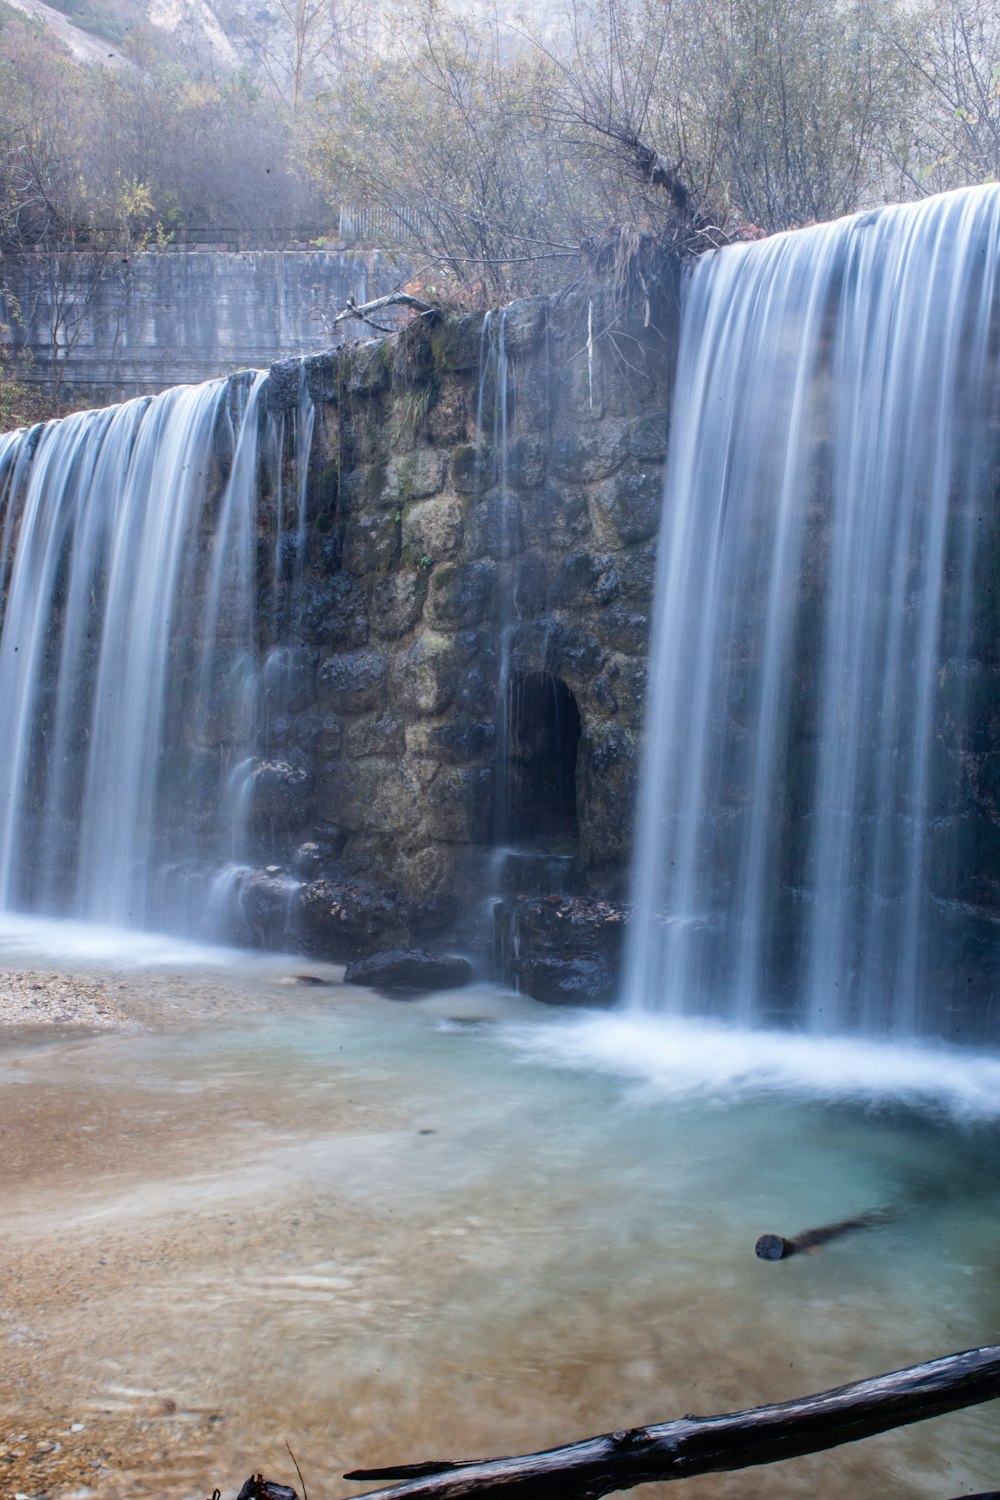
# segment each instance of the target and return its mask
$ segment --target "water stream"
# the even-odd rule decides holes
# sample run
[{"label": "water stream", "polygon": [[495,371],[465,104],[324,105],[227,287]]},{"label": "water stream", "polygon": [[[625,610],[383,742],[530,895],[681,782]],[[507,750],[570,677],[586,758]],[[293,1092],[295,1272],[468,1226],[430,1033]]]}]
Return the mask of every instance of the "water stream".
[{"label": "water stream", "polygon": [[986,856],[967,814],[996,626],[987,610],[1000,430],[1000,188],[966,191],[821,226],[702,258],[688,288],[670,439],[634,885],[637,914],[630,941],[627,990],[632,1007],[724,1016],[746,1027],[793,1019],[816,1033],[961,1035],[996,1020],[997,944],[970,894]]},{"label": "water stream", "polygon": [[[48,424],[0,437],[0,499],[3,505],[2,568],[6,597],[0,640],[0,695],[5,715],[0,770],[7,791],[0,814],[0,907],[217,937],[232,930],[246,843],[250,779],[261,743],[258,709],[266,622],[260,618],[257,569],[257,503],[262,484],[276,490],[275,556],[291,547],[292,585],[301,576],[304,541],[304,476],[291,505],[283,506],[280,473],[286,433],[264,408],[265,374],[248,373]],[[290,438],[307,455],[314,419],[304,383]],[[262,670],[281,676],[269,658]]]}]

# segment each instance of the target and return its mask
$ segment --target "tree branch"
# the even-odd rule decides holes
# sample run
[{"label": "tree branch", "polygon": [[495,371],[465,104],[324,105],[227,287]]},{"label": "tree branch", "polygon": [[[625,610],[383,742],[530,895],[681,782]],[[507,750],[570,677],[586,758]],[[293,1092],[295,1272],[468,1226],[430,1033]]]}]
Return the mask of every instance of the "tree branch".
[{"label": "tree branch", "polygon": [[414,310],[421,316],[440,316],[440,307],[402,291],[396,291],[392,293],[361,305],[356,304],[352,298],[348,299],[343,309],[333,318],[332,323],[336,325],[349,318],[355,318],[369,323],[373,314],[391,306],[402,306]]},{"label": "tree branch", "polygon": [[589,1500],[647,1482],[681,1479],[705,1473],[730,1471],[820,1451],[1000,1396],[1000,1345],[963,1352],[793,1401],[705,1418],[689,1416],[661,1424],[614,1432],[563,1447],[521,1456],[454,1462],[440,1462],[353,1471],[344,1477],[353,1480],[402,1480],[397,1485],[365,1494],[360,1500],[460,1500],[492,1496],[496,1500]]}]

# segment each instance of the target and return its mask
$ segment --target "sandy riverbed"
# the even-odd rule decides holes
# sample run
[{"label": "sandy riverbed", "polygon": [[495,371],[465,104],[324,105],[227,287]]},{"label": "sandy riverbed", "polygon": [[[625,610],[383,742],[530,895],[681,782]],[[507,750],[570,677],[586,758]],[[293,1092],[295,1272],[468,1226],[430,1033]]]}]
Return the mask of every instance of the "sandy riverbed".
[{"label": "sandy riverbed", "polygon": [[129,1024],[134,1018],[104,982],[34,969],[22,970],[0,970],[0,1027],[48,1027],[73,1025],[94,1029],[112,1028]]},{"label": "sandy riverbed", "polygon": [[[287,1439],[317,1500],[349,1493],[343,1472],[369,1464],[530,1449],[637,1422],[780,1400],[1000,1337],[995,1126],[955,1127],[937,1115],[803,1097],[663,1100],[652,1084],[635,1092],[617,1068],[549,1065],[536,1042],[553,1013],[498,992],[471,991],[405,1006],[341,984],[338,971],[267,957],[134,966],[74,958],[75,970],[0,944],[11,1000],[0,1046],[0,1500],[204,1500],[216,1485],[229,1498],[254,1468],[296,1485]],[[895,1492],[926,1500],[990,1488],[1000,1460],[996,1413],[984,1408],[812,1459],[683,1485],[692,1500],[802,1500],[819,1492],[870,1500]],[[897,1199],[914,1192],[927,1207],[879,1232],[780,1267],[763,1267],[751,1250],[762,1229],[797,1229]],[[301,972],[327,984],[294,984]]]}]

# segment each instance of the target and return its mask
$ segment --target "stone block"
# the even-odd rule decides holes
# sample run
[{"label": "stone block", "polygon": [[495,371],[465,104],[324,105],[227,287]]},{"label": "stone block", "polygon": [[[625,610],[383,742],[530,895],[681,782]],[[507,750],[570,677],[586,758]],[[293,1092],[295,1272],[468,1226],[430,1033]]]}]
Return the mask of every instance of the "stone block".
[{"label": "stone block", "polygon": [[261,691],[262,707],[264,714],[283,713],[296,714],[306,709],[313,703],[316,695],[315,676],[317,656],[315,651],[305,647],[285,646],[272,649],[265,659],[261,676]]},{"label": "stone block", "polygon": [[585,865],[590,868],[627,862],[631,846],[632,816],[623,816],[623,809],[634,810],[638,771],[638,752],[636,738],[619,720],[608,723],[589,726],[581,736],[578,755],[578,809],[581,833],[581,856]]},{"label": "stone block", "polygon": [[402,518],[402,548],[404,559],[419,566],[451,558],[458,550],[462,542],[464,530],[464,508],[461,501],[453,496],[441,496],[409,505],[405,508]]},{"label": "stone block", "polygon": [[343,565],[347,572],[359,578],[369,576],[376,572],[386,572],[397,562],[400,554],[400,532],[393,514],[363,514],[349,521],[345,527],[343,547]]},{"label": "stone block", "polygon": [[601,640],[608,648],[633,656],[643,655],[647,650],[649,634],[649,615],[639,611],[619,606],[601,611],[594,619],[594,627]]},{"label": "stone block", "polygon": [[448,843],[487,843],[491,836],[493,817],[493,774],[491,769],[444,768],[437,776],[427,792],[427,826],[430,837]]},{"label": "stone block", "polygon": [[625,545],[643,542],[658,535],[663,499],[663,474],[661,466],[629,460],[613,478],[593,491],[594,524],[602,536],[614,538]]},{"label": "stone block", "polygon": [[550,593],[551,607],[579,610],[601,608],[615,599],[619,590],[619,578],[614,562],[610,556],[585,552],[572,552],[558,565]]},{"label": "stone block", "polygon": [[395,640],[409,633],[417,624],[421,616],[427,591],[428,570],[406,570],[394,572],[376,579],[372,590],[371,627],[374,634],[382,639]]},{"label": "stone block", "polygon": [[484,560],[471,563],[443,563],[434,568],[430,578],[426,607],[426,615],[429,622],[438,629],[451,630],[466,630],[478,625],[495,611],[498,568],[495,562]]},{"label": "stone block", "polygon": [[367,644],[369,628],[365,595],[360,585],[346,574],[337,572],[322,576],[309,576],[303,583],[296,601],[296,611],[306,634],[318,644],[336,648],[356,648]]},{"label": "stone block", "polygon": [[620,421],[603,421],[594,423],[584,431],[565,434],[556,438],[553,444],[549,463],[552,474],[559,480],[576,484],[589,484],[608,477],[621,467],[627,456],[629,435],[627,425]]},{"label": "stone block", "polygon": [[667,440],[669,417],[668,411],[664,408],[653,411],[638,418],[628,425],[627,444],[629,455],[641,464],[663,464],[667,451]]},{"label": "stone block", "polygon": [[397,834],[404,830],[410,832],[422,826],[422,791],[419,780],[411,768],[397,758],[384,756],[355,760],[344,764],[339,773],[336,806],[339,823],[349,834]]},{"label": "stone block", "polygon": [[363,650],[343,653],[329,658],[321,665],[318,676],[321,699],[337,712],[358,713],[372,710],[381,706],[387,677],[387,657],[373,651]]},{"label": "stone block", "polygon": [[428,498],[438,493],[443,485],[449,456],[441,449],[423,447],[405,455],[393,455],[386,467],[383,495],[387,505],[404,506],[414,501]]},{"label": "stone block", "polygon": [[520,499],[510,490],[495,489],[471,505],[467,518],[466,551],[470,557],[501,559],[507,558],[523,550],[523,536]]},{"label": "stone block", "polygon": [[[587,491],[575,487],[547,482],[537,490],[520,494],[523,538],[523,545],[528,548],[549,551],[576,551],[586,546],[591,539],[592,525]],[[617,546],[617,536],[612,544]]]},{"label": "stone block", "polygon": [[475,371],[479,368],[483,339],[484,313],[473,313],[442,319],[436,324],[431,335],[431,346],[435,367],[441,372]]},{"label": "stone block", "polygon": [[521,434],[514,442],[508,455],[507,468],[507,480],[512,487],[522,490],[534,490],[544,483],[548,467],[549,445],[542,437]]},{"label": "stone block", "polygon": [[542,296],[520,298],[501,311],[504,346],[508,356],[522,357],[530,353],[542,341],[547,325],[549,298]]},{"label": "stone block", "polygon": [[446,637],[425,634],[410,647],[393,659],[390,685],[393,704],[418,715],[432,717],[445,711],[453,700],[459,684],[460,665]]},{"label": "stone block", "polygon": [[407,725],[405,733],[406,750],[409,755],[428,759],[438,764],[481,764],[491,761],[496,740],[495,720],[473,720],[461,714],[441,725],[434,725],[423,722]]},{"label": "stone block", "polygon": [[581,626],[571,625],[559,622],[550,634],[547,656],[550,671],[555,675],[563,678],[575,692],[577,685],[587,681],[598,671],[604,661],[605,651],[595,635]]},{"label": "stone block", "polygon": [[375,756],[399,756],[404,752],[406,741],[403,723],[391,714],[382,713],[375,715],[367,715],[348,726],[344,741],[344,751],[349,758],[354,759]]},{"label": "stone block", "polygon": [[460,494],[471,495],[482,486],[484,469],[488,463],[492,473],[493,465],[477,444],[467,442],[456,446],[452,451],[449,462],[449,480],[453,489]]}]

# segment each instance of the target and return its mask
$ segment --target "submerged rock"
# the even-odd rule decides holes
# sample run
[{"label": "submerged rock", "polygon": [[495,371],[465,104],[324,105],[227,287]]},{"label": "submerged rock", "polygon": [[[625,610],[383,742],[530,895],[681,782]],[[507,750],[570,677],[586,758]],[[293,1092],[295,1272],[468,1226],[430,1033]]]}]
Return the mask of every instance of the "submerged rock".
[{"label": "submerged rock", "polygon": [[612,1004],[616,993],[616,977],[608,963],[597,957],[555,958],[529,959],[517,965],[519,987],[523,992],[544,1003],[602,1007]]},{"label": "submerged rock", "polygon": [[387,992],[412,994],[460,987],[468,983],[471,976],[471,965],[467,959],[459,955],[435,954],[423,949],[395,949],[373,954],[349,965],[345,973],[345,982],[376,988]]}]

